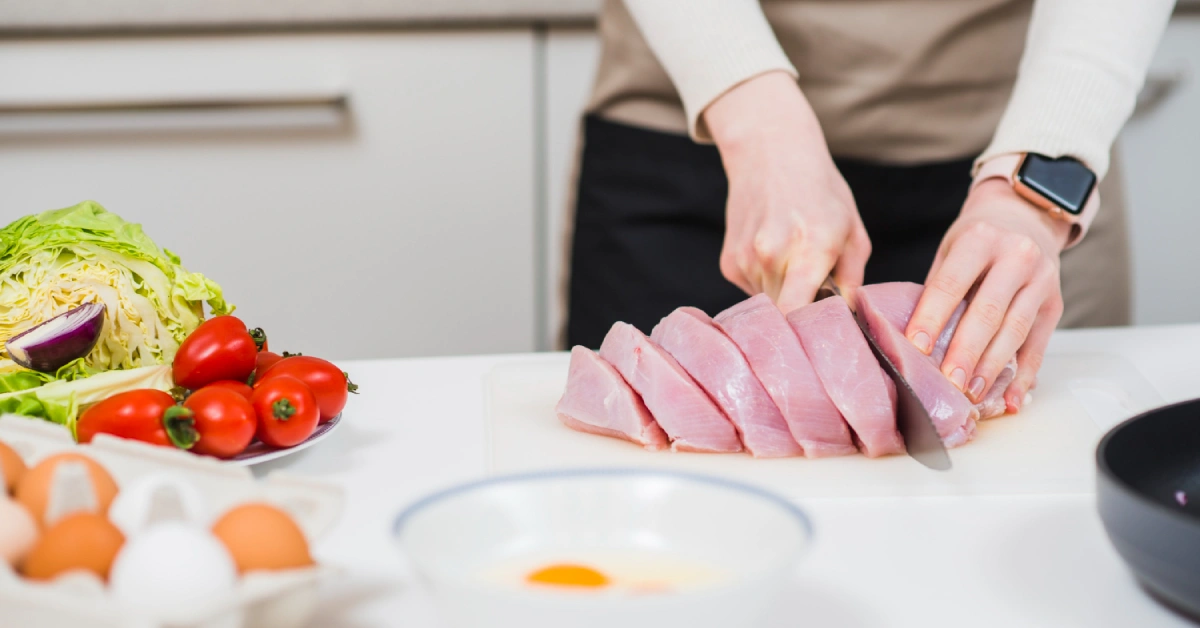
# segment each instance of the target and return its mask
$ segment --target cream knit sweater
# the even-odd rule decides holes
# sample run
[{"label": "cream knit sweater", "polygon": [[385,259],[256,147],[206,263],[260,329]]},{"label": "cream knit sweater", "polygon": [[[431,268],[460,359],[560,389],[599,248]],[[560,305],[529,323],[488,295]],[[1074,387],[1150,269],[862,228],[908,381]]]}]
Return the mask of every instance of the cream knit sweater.
[{"label": "cream knit sweater", "polygon": [[[1015,87],[992,141],[975,164],[1000,154],[1031,151],[1053,156],[1069,155],[1081,160],[1102,177],[1107,172],[1110,147],[1134,108],[1148,65],[1174,6],[1174,0],[1036,0]],[[699,141],[712,141],[700,117],[706,107],[728,90],[751,77],[776,69],[798,74],[775,37],[758,0],[625,0],[628,9],[681,96],[692,137]]]}]

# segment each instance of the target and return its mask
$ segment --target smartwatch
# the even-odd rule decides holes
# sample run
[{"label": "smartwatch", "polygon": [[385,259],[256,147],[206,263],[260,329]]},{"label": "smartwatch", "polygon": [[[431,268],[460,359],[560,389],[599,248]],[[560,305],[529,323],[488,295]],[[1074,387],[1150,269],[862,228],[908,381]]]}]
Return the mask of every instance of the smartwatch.
[{"label": "smartwatch", "polygon": [[1027,153],[1001,155],[984,162],[972,184],[972,189],[983,181],[994,178],[1004,178],[1019,196],[1058,219],[1065,221],[1073,225],[1066,248],[1076,245],[1083,236],[1094,217],[1099,205],[1096,174],[1079,161],[1070,157],[1053,158],[1031,152]]}]

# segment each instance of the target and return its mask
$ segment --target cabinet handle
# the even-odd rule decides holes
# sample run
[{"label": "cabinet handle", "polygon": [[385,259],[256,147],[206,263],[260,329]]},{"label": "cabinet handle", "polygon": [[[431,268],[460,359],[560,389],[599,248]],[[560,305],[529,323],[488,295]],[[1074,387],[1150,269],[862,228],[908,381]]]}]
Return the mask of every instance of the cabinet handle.
[{"label": "cabinet handle", "polygon": [[1181,69],[1172,71],[1148,74],[1143,87],[1137,98],[1132,118],[1142,117],[1151,113],[1176,92],[1186,78],[1186,72]]},{"label": "cabinet handle", "polygon": [[99,133],[182,132],[234,130],[255,131],[282,130],[330,130],[346,127],[349,117],[348,95],[341,93],[302,95],[236,97],[154,98],[84,101],[54,101],[42,102],[0,101],[0,136],[67,135]]}]

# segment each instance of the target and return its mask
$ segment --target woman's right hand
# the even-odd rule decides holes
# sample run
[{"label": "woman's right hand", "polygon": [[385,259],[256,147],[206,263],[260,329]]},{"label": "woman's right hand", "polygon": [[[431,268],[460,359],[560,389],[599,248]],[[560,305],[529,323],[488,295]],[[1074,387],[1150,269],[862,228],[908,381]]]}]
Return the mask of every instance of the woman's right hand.
[{"label": "woman's right hand", "polygon": [[729,182],[726,216],[727,227],[719,265],[725,278],[752,295],[765,291],[784,313],[809,303],[832,269],[839,287],[849,292],[861,285],[871,245],[848,186],[834,164],[813,111],[793,78],[783,72],[770,72],[748,80],[722,95],[705,110],[703,117],[720,152]]}]

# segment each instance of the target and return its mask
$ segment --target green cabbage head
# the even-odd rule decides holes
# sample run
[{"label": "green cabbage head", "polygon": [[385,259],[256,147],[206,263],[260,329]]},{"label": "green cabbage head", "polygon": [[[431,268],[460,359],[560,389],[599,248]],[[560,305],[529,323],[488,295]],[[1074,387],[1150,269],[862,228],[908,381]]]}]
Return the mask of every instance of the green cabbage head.
[{"label": "green cabbage head", "polygon": [[[99,301],[107,305],[106,318],[99,343],[84,360],[87,366],[97,370],[125,369],[170,363],[183,339],[203,321],[203,301],[209,304],[212,315],[228,314],[233,308],[223,300],[220,286],[202,275],[184,270],[177,255],[156,245],[137,224],[130,224],[91,200],[74,206],[24,217],[0,229],[0,342],[83,303]],[[3,354],[0,358],[0,373],[16,371],[20,368]]]}]

